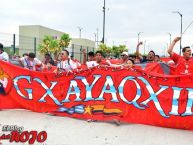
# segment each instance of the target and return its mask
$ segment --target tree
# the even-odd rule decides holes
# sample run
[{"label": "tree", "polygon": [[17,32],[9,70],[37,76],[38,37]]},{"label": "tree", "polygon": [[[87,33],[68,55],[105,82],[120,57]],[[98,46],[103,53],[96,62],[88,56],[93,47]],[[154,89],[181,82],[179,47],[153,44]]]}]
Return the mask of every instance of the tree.
[{"label": "tree", "polygon": [[69,46],[71,39],[69,35],[70,34],[64,33],[59,40],[54,38],[50,36],[45,36],[42,42],[39,46],[39,49],[40,53],[44,54],[49,53],[49,54],[53,54],[56,59],[56,55],[57,57],[58,53],[62,51],[62,49],[67,48]]},{"label": "tree", "polygon": [[44,54],[48,53],[50,54],[54,54],[54,57],[56,57],[58,53],[62,50],[60,46],[59,47],[59,42],[58,40],[53,38],[54,37],[49,36],[45,36],[45,38],[44,38],[42,43],[39,45],[39,49],[40,53]]},{"label": "tree", "polygon": [[118,46],[113,46],[112,48],[112,52],[116,58],[120,56],[119,55],[123,52],[128,50],[127,49],[125,45],[120,45]]},{"label": "tree", "polygon": [[69,46],[71,39],[69,35],[70,34],[64,33],[61,37],[59,41],[59,43],[60,47],[65,48],[67,48]]},{"label": "tree", "polygon": [[102,51],[105,56],[111,54],[112,50],[112,48],[107,46],[107,45],[104,44],[100,44],[98,48],[98,50]]}]

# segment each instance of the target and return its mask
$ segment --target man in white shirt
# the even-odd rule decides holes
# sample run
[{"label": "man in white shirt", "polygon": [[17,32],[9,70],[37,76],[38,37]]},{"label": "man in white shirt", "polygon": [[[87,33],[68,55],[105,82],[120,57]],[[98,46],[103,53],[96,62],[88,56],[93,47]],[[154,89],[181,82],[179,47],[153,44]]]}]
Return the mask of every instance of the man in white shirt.
[{"label": "man in white shirt", "polygon": [[36,58],[35,59],[35,54],[31,52],[31,53],[28,54],[30,55],[20,58],[20,60],[19,61],[21,65],[25,68],[31,70],[35,70],[33,71],[37,70],[37,66],[40,67],[42,66],[42,62]]},{"label": "man in white shirt", "polygon": [[57,73],[58,71],[61,72],[68,72],[74,70],[72,69],[77,69],[78,66],[77,65],[74,61],[69,58],[69,52],[67,50],[63,50],[61,54],[61,60],[62,61],[58,62],[57,67]]},{"label": "man in white shirt", "polygon": [[91,61],[87,61],[86,64],[88,68],[90,68],[100,65],[110,65],[108,63],[104,58],[104,53],[103,55],[102,51],[96,51],[95,54],[95,60]]},{"label": "man in white shirt", "polygon": [[9,57],[7,53],[5,52],[4,51],[3,46],[0,42],[0,60],[2,60],[8,62],[9,62]]}]

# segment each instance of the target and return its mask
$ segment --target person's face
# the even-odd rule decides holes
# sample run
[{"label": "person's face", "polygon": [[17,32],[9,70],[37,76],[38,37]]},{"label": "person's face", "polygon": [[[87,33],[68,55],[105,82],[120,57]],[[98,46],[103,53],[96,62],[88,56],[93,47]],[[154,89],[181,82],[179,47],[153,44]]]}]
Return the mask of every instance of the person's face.
[{"label": "person's face", "polygon": [[33,61],[34,59],[35,58],[28,57],[29,61]]},{"label": "person's face", "polygon": [[98,52],[95,56],[95,58],[98,63],[101,62],[102,58],[103,58],[101,54],[99,53]]},{"label": "person's face", "polygon": [[122,61],[123,60],[125,60],[129,57],[127,55],[123,54],[121,54]]},{"label": "person's face", "polygon": [[133,65],[133,62],[130,60],[127,61],[127,65],[129,68],[133,67],[134,63]]},{"label": "person's face", "polygon": [[2,49],[1,51],[0,49],[0,54],[3,53]]},{"label": "person's face", "polygon": [[48,60],[51,58],[47,55],[45,55],[45,59]]},{"label": "person's face", "polygon": [[157,62],[161,61],[159,60],[161,59],[157,56],[156,55],[154,61]]},{"label": "person's face", "polygon": [[67,59],[68,57],[68,55],[66,51],[62,51],[61,56],[62,59]]},{"label": "person's face", "polygon": [[62,55],[61,54],[60,52],[57,57],[57,60],[61,60]]},{"label": "person's face", "polygon": [[149,52],[148,55],[148,59],[150,60],[154,60],[155,56],[153,52]]},{"label": "person's face", "polygon": [[185,59],[189,59],[192,55],[192,53],[190,48],[186,48],[185,52],[183,52],[183,55]]},{"label": "person's face", "polygon": [[88,60],[91,61],[95,60],[94,59],[94,56],[88,56]]}]

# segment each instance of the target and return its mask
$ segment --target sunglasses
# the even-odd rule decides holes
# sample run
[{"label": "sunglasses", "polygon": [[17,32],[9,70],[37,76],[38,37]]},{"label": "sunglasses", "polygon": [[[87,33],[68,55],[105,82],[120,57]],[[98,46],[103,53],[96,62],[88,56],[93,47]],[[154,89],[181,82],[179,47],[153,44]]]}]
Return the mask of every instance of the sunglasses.
[{"label": "sunglasses", "polygon": [[126,55],[121,55],[121,57],[124,57]]}]

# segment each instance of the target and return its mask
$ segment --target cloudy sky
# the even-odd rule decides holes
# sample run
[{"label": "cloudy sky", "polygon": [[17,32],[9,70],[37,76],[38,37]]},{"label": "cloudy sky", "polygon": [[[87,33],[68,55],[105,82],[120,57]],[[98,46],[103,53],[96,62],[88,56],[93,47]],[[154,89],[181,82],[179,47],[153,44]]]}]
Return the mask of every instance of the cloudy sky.
[{"label": "cloudy sky", "polygon": [[[172,13],[172,11],[180,11],[183,15],[183,31],[193,20],[193,0],[106,0],[106,5],[107,9],[106,14],[106,43],[109,45],[116,44],[114,45],[126,44],[130,52],[133,52],[137,43],[137,35],[139,32],[143,32],[140,36],[141,41],[145,42],[145,51],[152,49],[161,54],[165,53],[170,38],[168,33],[172,33],[172,38],[180,35],[180,16],[176,13]],[[0,34],[8,33],[12,34],[14,33],[19,34],[19,25],[40,25],[44,26],[68,33],[73,37],[79,37],[79,31],[77,27],[79,26],[83,28],[82,33],[82,37],[94,40],[94,34],[97,28],[99,29],[99,40],[102,40],[102,24],[103,16],[102,9],[104,0],[0,0]],[[183,36],[182,45],[184,46],[193,44],[193,23]],[[174,50],[178,52],[179,48],[178,45]],[[143,47],[141,51],[144,52]]]}]

